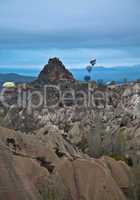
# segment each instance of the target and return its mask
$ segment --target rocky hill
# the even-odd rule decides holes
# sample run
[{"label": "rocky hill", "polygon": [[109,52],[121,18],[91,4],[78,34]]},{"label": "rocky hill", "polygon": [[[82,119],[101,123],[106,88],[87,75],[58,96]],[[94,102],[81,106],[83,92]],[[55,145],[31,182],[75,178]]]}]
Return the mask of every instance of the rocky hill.
[{"label": "rocky hill", "polygon": [[96,200],[100,199],[109,200],[119,200],[134,199],[134,189],[131,171],[127,165],[123,162],[118,162],[108,157],[103,157],[98,160],[81,154],[76,148],[62,137],[61,133],[57,133],[57,127],[51,127],[51,129],[46,133],[45,129],[38,131],[38,135],[27,135],[19,132],[15,132],[9,129],[0,128],[0,164],[0,199],[5,200],[9,199],[14,200],[25,199],[38,200],[80,200],[84,199],[89,200]]},{"label": "rocky hill", "polygon": [[[9,107],[5,107],[1,101],[0,108],[0,161],[1,165],[0,184],[4,190],[0,190],[0,199],[8,200],[9,195],[12,200],[20,199],[61,200],[124,200],[138,200],[140,196],[140,111],[139,107],[140,103],[140,82],[131,84],[103,86],[97,87],[95,83],[88,88],[86,84],[76,82],[67,70],[57,58],[50,60],[48,64],[40,74],[37,83],[41,87],[33,87],[28,91],[23,91],[22,95],[27,98],[24,105],[20,104],[8,94]],[[33,102],[37,103],[37,96],[33,97],[31,102],[31,96],[27,97],[29,92],[34,92],[43,96],[43,100],[45,95],[42,91],[43,84],[48,83],[58,84],[63,76],[66,75],[62,85],[62,93],[72,91],[77,94],[71,104],[60,101],[56,106],[48,106],[44,105],[34,106]],[[47,100],[52,103],[59,96],[50,88],[46,91],[47,95]],[[58,79],[53,72],[52,68],[62,72]],[[83,98],[80,94],[85,94],[87,98]]]},{"label": "rocky hill", "polygon": [[53,58],[49,60],[47,65],[45,65],[43,69],[40,73],[36,81],[35,80],[35,84],[42,84],[40,85],[49,84],[56,84],[60,82],[60,81],[65,82],[63,81],[68,81],[72,82],[75,81],[73,76],[65,67],[61,61],[57,58]]},{"label": "rocky hill", "polygon": [[27,76],[20,75],[13,73],[0,73],[0,87],[4,82],[11,81],[17,83],[29,83],[33,81],[34,79],[35,81],[35,77]]}]

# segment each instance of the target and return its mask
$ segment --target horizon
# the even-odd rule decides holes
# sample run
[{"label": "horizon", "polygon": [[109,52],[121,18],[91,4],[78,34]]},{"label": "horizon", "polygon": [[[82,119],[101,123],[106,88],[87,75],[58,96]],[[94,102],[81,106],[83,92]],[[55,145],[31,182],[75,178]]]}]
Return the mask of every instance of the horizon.
[{"label": "horizon", "polygon": [[[21,66],[8,66],[4,67],[0,66],[0,74],[16,74],[26,76],[31,76],[35,77],[39,74],[42,69],[43,69],[44,65],[42,66],[35,66],[29,67],[25,66],[19,67]],[[94,69],[104,68],[107,69],[116,69],[127,68],[131,68],[140,67],[140,64],[134,64],[136,65],[122,66],[97,66],[95,65],[93,69],[93,73],[94,73]],[[77,67],[79,68],[74,67],[70,67],[70,68],[66,66],[66,67],[69,71],[84,70],[86,71],[86,68],[84,67]]]},{"label": "horizon", "polygon": [[[91,80],[95,80],[96,81],[101,80],[105,82],[116,81],[117,83],[121,83],[125,80],[130,81],[128,82],[133,81],[140,80],[140,65],[136,65],[134,66],[125,66],[119,67],[121,66],[111,67],[102,67],[104,66],[97,67],[95,66],[90,75],[91,75]],[[16,77],[16,75],[21,76],[25,76],[25,78],[36,78],[39,74],[42,69],[43,68],[22,68],[18,67],[20,68],[0,68],[0,78],[1,82],[3,82],[2,80],[13,80],[15,83]],[[68,70],[73,74],[73,75],[76,80],[83,81],[86,74],[87,76],[88,74],[86,68],[72,68]]]}]

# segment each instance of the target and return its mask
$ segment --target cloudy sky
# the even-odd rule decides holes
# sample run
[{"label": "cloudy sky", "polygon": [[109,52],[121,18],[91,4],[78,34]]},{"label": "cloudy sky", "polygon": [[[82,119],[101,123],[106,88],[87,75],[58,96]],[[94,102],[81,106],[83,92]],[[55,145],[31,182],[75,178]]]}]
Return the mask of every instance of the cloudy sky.
[{"label": "cloudy sky", "polygon": [[97,65],[108,66],[113,66],[134,65],[140,63],[140,1],[138,0],[56,0],[6,0],[0,0],[0,67],[11,67],[38,68],[47,63],[48,58],[56,56],[63,60],[63,61],[67,66],[72,68],[79,67],[84,67],[92,57],[97,57]]}]

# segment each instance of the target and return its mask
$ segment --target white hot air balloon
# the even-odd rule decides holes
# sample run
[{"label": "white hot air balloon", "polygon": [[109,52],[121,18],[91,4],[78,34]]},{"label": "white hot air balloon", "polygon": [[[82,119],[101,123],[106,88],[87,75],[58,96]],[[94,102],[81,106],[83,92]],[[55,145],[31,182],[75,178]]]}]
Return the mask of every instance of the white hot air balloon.
[{"label": "white hot air balloon", "polygon": [[86,71],[87,70],[89,74],[84,77],[85,81],[88,82],[91,80],[91,73],[93,68],[96,63],[96,59],[94,57],[90,62],[90,64],[86,67]]},{"label": "white hot air balloon", "polygon": [[90,62],[90,63],[93,67],[96,63],[96,59],[94,57]]}]

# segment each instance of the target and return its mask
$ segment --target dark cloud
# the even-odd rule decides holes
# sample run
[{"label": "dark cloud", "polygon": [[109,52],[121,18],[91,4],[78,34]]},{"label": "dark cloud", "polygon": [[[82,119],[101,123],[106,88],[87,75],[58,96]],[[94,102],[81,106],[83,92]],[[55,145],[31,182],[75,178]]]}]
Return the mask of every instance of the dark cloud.
[{"label": "dark cloud", "polygon": [[140,35],[137,33],[130,35],[131,34],[126,35],[126,34],[123,35],[107,33],[109,34],[99,34],[92,32],[74,32],[76,31],[71,32],[67,31],[63,32],[52,33],[34,32],[28,32],[28,33],[20,31],[10,30],[2,30],[0,34],[1,35],[0,40],[0,48],[3,49],[29,49],[36,48],[36,49],[40,48],[44,49],[53,48],[105,48],[103,47],[110,48],[135,47],[140,46]]},{"label": "dark cloud", "polygon": [[[63,0],[59,1],[55,0],[39,0],[41,1],[27,0],[22,1],[18,0],[0,0],[0,48],[1,54],[0,59],[1,65],[6,57],[6,51],[8,54],[7,63],[13,63],[12,56],[16,56],[16,61],[14,58],[14,63],[25,63],[30,62],[35,59],[37,64],[39,64],[42,58],[41,53],[47,52],[47,57],[52,55],[52,49],[57,49],[56,53],[60,55],[66,60],[72,60],[72,63],[78,64],[74,52],[82,51],[82,49],[90,49],[91,52],[98,56],[100,48],[100,55],[103,55],[103,49],[108,52],[108,56],[105,52],[105,57],[99,57],[104,60],[106,64],[107,62],[106,58],[111,60],[111,50],[115,58],[114,52],[116,52],[116,57],[115,61],[125,55],[125,59],[137,60],[140,56],[138,49],[140,48],[140,27],[138,19],[140,18],[140,1],[138,0],[87,0],[73,0],[69,1]],[[22,56],[18,59],[19,54],[18,50],[28,57],[28,53],[30,52],[30,58],[25,62]],[[65,57],[66,54],[64,50],[70,53],[69,58]],[[87,51],[85,50],[85,54],[84,58],[87,58]],[[34,56],[39,56],[38,62]],[[78,60],[80,60],[80,55],[78,55]],[[63,52],[65,56],[60,54]],[[118,56],[117,52],[121,52]],[[79,65],[83,62],[82,60]],[[35,52],[38,52],[38,55]]]}]

